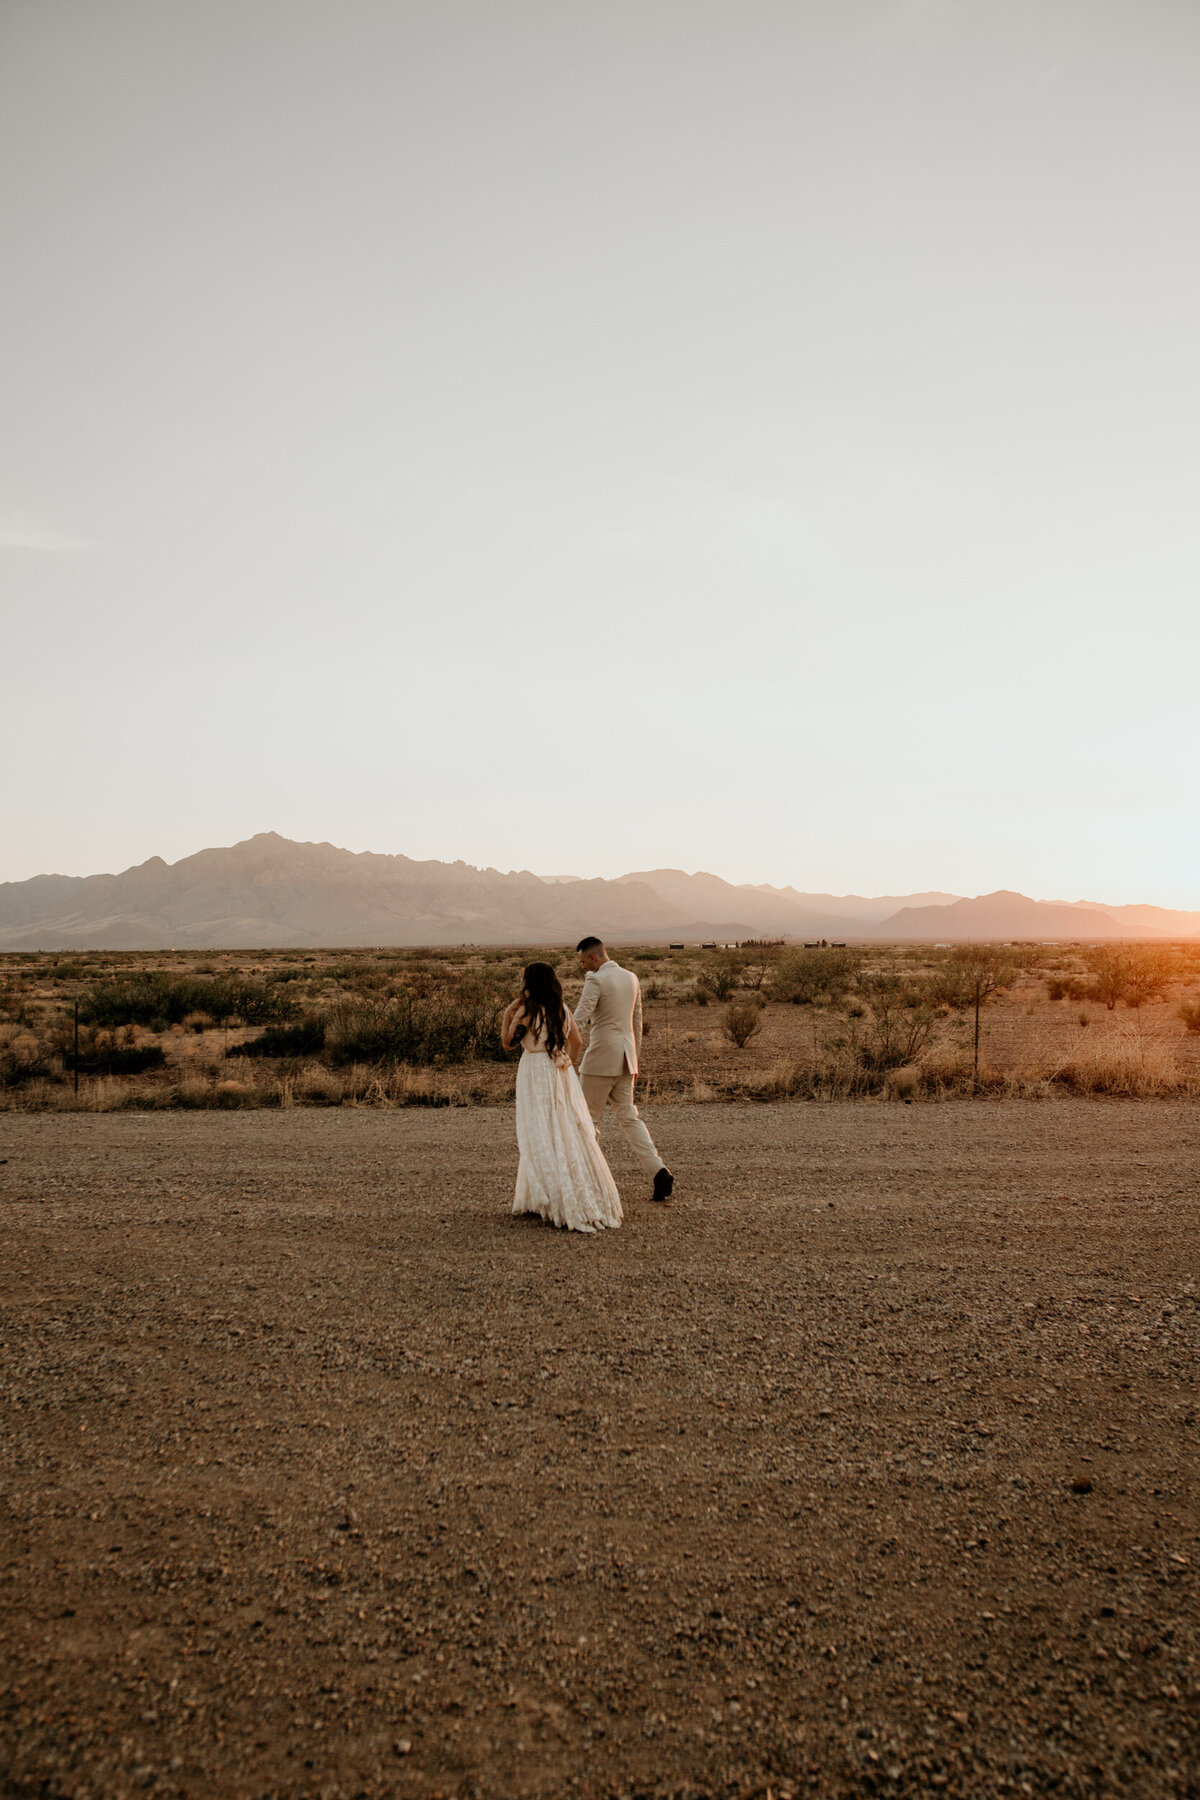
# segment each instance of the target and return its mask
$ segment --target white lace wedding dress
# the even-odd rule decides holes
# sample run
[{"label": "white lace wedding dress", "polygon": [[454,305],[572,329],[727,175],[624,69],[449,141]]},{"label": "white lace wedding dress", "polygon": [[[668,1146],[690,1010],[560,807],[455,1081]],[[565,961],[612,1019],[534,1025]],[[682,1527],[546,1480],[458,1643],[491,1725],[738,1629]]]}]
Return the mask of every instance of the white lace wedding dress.
[{"label": "white lace wedding dress", "polygon": [[536,1034],[526,1030],[516,1080],[516,1127],[520,1157],[513,1213],[535,1213],[556,1226],[587,1233],[621,1225],[623,1215],[618,1191],[600,1147],[576,1071],[564,1049],[555,1057],[547,1051],[544,1025]]}]

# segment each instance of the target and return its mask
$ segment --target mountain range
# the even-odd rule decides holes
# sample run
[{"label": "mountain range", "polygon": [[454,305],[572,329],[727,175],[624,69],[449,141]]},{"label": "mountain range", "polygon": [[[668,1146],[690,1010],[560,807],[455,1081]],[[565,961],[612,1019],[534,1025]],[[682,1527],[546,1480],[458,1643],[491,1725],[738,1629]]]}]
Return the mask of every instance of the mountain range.
[{"label": "mountain range", "polygon": [[937,892],[868,898],[728,882],[715,875],[670,869],[638,871],[610,879],[555,877],[340,849],[328,843],[298,843],[268,831],[227,848],[207,849],[170,865],[158,856],[121,873],[74,877],[46,875],[0,884],[0,950],[255,948],[567,943],[593,932],[614,942],[728,941],[753,937],[861,941],[1084,940],[1200,936],[1200,914],[1152,907],[1035,901],[1012,891],[968,898]]}]

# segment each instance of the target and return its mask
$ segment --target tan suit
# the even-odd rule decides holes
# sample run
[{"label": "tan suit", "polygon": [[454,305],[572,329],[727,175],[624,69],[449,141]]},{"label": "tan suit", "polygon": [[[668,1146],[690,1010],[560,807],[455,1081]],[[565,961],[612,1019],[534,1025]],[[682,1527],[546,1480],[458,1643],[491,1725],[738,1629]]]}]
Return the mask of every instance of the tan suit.
[{"label": "tan suit", "polygon": [[609,960],[586,976],[583,994],[574,1015],[578,1026],[592,1028],[589,1042],[580,1064],[580,1080],[592,1118],[598,1127],[606,1103],[611,1105],[626,1138],[642,1166],[652,1175],[665,1166],[633,1102],[633,1080],[638,1072],[642,1027],[640,987],[636,975]]}]

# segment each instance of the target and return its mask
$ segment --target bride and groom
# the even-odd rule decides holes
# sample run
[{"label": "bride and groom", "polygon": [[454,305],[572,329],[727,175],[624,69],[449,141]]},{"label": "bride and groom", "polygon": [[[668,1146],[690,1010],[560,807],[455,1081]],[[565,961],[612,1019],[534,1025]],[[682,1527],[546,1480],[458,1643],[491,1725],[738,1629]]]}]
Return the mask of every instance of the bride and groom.
[{"label": "bride and groom", "polygon": [[[548,963],[531,963],[524,972],[522,993],[505,1012],[501,1038],[506,1049],[520,1039],[522,1052],[516,1082],[516,1126],[520,1158],[513,1212],[538,1214],[557,1226],[588,1233],[621,1225],[623,1214],[618,1191],[598,1141],[597,1126],[609,1104],[635,1156],[653,1180],[652,1200],[666,1202],[674,1182],[633,1102],[643,1027],[638,977],[610,959],[601,939],[586,936],[576,948],[585,979],[582,998],[573,1015],[564,1000],[558,976]],[[583,1026],[590,1026],[590,1039],[576,1075]]]}]

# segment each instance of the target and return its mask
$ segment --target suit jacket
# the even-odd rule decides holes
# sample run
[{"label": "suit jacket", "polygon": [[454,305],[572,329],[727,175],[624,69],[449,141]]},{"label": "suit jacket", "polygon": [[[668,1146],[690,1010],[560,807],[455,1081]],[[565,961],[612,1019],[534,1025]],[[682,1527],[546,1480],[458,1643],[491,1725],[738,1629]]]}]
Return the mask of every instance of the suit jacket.
[{"label": "suit jacket", "polygon": [[581,1029],[590,1023],[591,1037],[580,1065],[580,1075],[619,1075],[625,1071],[634,1075],[638,1073],[642,1025],[640,986],[636,975],[609,959],[596,971],[587,972],[582,996],[574,1016]]}]

